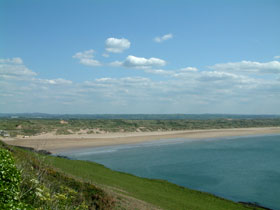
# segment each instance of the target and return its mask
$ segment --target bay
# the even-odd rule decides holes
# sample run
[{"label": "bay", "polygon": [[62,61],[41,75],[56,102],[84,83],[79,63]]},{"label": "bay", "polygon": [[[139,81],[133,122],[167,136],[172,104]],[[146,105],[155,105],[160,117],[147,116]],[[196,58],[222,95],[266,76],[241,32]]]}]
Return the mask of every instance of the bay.
[{"label": "bay", "polygon": [[280,209],[280,135],[266,135],[262,136],[253,136],[210,139],[203,140],[181,139],[177,139],[161,140],[148,143],[93,148],[71,151],[62,154],[74,159],[93,161],[104,165],[114,170],[130,173],[138,176],[159,179],[163,179],[182,186],[189,188],[211,193],[221,197],[236,201],[251,202],[274,209]]}]

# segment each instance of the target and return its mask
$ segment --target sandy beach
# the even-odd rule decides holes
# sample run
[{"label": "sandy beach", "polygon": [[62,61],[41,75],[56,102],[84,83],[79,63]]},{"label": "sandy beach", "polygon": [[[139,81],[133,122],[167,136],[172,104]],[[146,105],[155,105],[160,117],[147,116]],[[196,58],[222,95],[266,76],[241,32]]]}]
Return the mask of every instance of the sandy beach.
[{"label": "sandy beach", "polygon": [[245,128],[223,129],[195,130],[173,131],[142,132],[124,133],[115,133],[93,134],[81,134],[61,135],[57,135],[50,133],[34,136],[23,138],[6,138],[2,140],[8,144],[27,147],[31,147],[37,150],[47,150],[54,153],[70,150],[68,149],[78,149],[83,148],[125,144],[131,144],[152,141],[163,139],[181,138],[196,139],[202,139],[223,137],[242,136],[251,135],[274,134],[280,134],[280,127],[267,127],[265,128]]}]

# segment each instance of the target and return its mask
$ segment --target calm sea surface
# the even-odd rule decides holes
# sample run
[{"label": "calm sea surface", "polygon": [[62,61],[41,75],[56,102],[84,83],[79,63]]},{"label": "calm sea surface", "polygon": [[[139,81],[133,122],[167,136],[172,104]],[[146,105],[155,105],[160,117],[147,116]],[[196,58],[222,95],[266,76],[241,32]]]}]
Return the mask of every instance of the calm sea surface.
[{"label": "calm sea surface", "polygon": [[200,140],[172,139],[134,145],[116,146],[96,148],[90,148],[68,152],[63,154],[71,158],[83,160],[88,160],[100,163],[112,169],[130,173],[143,177],[162,179],[167,180],[173,183],[190,188],[211,193],[235,201],[254,202],[267,207],[280,210],[280,135],[268,135],[264,136],[258,136],[227,138]]}]

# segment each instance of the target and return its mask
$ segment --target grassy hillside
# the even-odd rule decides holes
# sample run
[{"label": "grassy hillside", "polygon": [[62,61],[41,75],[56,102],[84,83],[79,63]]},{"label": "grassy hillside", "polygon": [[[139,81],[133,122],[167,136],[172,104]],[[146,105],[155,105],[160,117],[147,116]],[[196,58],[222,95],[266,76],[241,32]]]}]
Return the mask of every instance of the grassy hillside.
[{"label": "grassy hillside", "polygon": [[203,129],[234,128],[259,127],[267,127],[280,126],[280,118],[268,118],[266,119],[221,119],[199,120],[128,120],[118,119],[98,120],[76,119],[63,120],[53,119],[0,119],[0,130],[7,132],[10,136],[25,135],[29,136],[49,132],[54,132],[58,135],[62,134],[81,133],[89,133],[112,132],[119,132],[154,131],[165,130],[163,131],[178,130]]},{"label": "grassy hillside", "polygon": [[[213,196],[213,195],[192,190],[172,184],[166,181],[141,178],[129,174],[113,171],[99,164],[85,161],[71,160],[57,157],[41,155],[25,150],[9,146],[1,143],[0,147],[8,148],[16,159],[17,164],[23,171],[23,177],[26,177],[38,180],[42,189],[48,188],[50,192],[57,196],[62,195],[69,198],[68,194],[72,191],[72,200],[64,200],[69,208],[64,209],[71,209],[72,201],[77,206],[81,205],[89,206],[89,209],[173,209],[212,210],[238,210],[261,209],[247,206]],[[38,207],[40,205],[47,205],[45,201],[40,202],[30,199],[27,195],[27,199],[23,200],[26,203],[30,203]],[[22,185],[23,189],[28,188],[28,184],[32,185],[32,182],[26,182]],[[59,203],[60,201],[51,201]]]},{"label": "grassy hillside", "polygon": [[53,166],[62,171],[72,175],[92,182],[102,186],[109,186],[114,188],[117,192],[121,192],[125,194],[150,203],[163,209],[180,209],[209,210],[222,210],[226,209],[231,210],[244,209],[255,209],[246,207],[243,205],[219,198],[210,194],[188,189],[162,180],[156,180],[143,178],[120,172],[113,171],[99,164],[91,162],[65,159],[55,157],[47,158]]},{"label": "grassy hillside", "polygon": [[[45,162],[45,157],[47,157],[34,152],[9,146],[0,141],[0,154],[2,154],[0,161],[0,197],[4,197],[5,199],[0,200],[0,209],[7,210],[27,210],[31,209],[46,210],[51,210],[55,209],[60,210],[74,210],[112,209],[114,205],[114,199],[103,190],[88,182],[79,180],[60,172],[56,170]],[[14,168],[14,158],[15,160],[17,169]]]}]

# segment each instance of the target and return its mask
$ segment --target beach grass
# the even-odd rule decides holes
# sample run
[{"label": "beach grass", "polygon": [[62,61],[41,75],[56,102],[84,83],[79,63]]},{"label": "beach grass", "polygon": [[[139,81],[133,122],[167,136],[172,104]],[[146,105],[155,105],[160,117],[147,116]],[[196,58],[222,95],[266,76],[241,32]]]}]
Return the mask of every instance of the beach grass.
[{"label": "beach grass", "polygon": [[70,119],[66,120],[54,119],[12,119],[2,118],[0,121],[0,130],[3,130],[8,133],[11,137],[21,136],[32,136],[44,133],[54,132],[57,135],[64,135],[76,133],[83,131],[87,133],[100,133],[126,132],[134,132],[165,131],[187,130],[202,129],[211,129],[234,128],[272,127],[280,126],[280,118],[243,119],[210,119],[198,120],[187,119],[165,120],[137,120],[115,119]]}]

